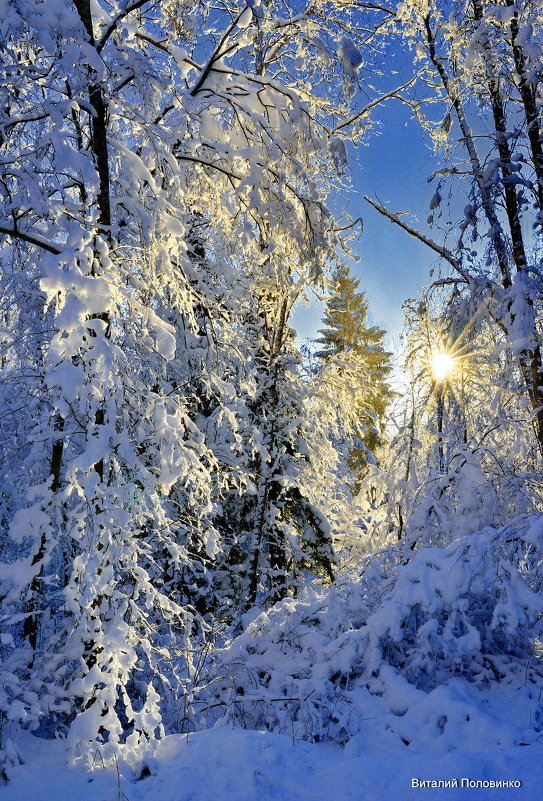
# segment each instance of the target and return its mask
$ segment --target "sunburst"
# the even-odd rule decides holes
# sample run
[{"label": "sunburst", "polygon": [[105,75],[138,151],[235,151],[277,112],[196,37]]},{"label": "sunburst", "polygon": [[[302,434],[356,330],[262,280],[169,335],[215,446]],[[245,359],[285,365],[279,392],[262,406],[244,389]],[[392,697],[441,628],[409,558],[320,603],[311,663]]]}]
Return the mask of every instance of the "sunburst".
[{"label": "sunburst", "polygon": [[457,359],[452,353],[442,350],[437,350],[432,352],[430,361],[431,365],[432,375],[436,381],[442,382],[452,377],[457,367]]}]

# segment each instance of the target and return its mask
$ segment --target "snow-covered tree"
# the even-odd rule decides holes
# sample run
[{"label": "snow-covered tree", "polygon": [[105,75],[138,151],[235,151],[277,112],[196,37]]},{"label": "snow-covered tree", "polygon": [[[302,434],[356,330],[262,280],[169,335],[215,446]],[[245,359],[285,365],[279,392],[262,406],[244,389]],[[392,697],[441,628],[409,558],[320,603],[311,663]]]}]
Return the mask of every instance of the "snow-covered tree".
[{"label": "snow-covered tree", "polygon": [[[365,34],[349,24],[350,4],[310,6],[300,15],[288,8],[239,4],[218,11],[208,3],[164,2],[29,2],[6,5],[1,30],[2,45],[0,135],[2,212],[0,219],[3,315],[1,341],[3,426],[1,590],[4,608],[1,712],[11,727],[48,722],[53,730],[67,728],[74,755],[107,761],[121,753],[134,764],[162,732],[168,703],[174,704],[195,670],[187,638],[197,627],[214,569],[229,551],[220,506],[234,497],[279,493],[282,503],[266,506],[268,573],[283,588],[288,558],[302,562],[295,545],[317,528],[326,531],[325,518],[286,460],[305,468],[305,453],[294,451],[302,398],[287,320],[293,301],[311,283],[319,280],[337,245],[334,222],[325,205],[326,194],[346,170],[345,136],[362,134],[368,111],[349,115]],[[249,601],[253,600],[254,575],[260,583],[259,547],[250,546]],[[311,75],[321,76],[309,91]]]},{"label": "snow-covered tree", "polygon": [[387,380],[391,369],[390,355],[383,347],[385,332],[377,327],[367,325],[368,304],[364,293],[359,291],[360,280],[354,277],[346,264],[340,264],[333,274],[333,292],[328,300],[323,321],[325,328],[320,331],[321,337],[315,341],[322,347],[316,354],[329,373],[335,368],[351,391],[351,397],[346,397],[348,408],[343,404],[338,407],[338,414],[342,419],[347,449],[347,465],[354,478],[354,486],[358,486],[368,465],[374,462],[374,453],[382,441],[386,410],[391,398],[391,390]]},{"label": "snow-covered tree", "polygon": [[432,105],[439,99],[443,115],[438,121],[424,118],[424,102],[415,104],[418,117],[444,154],[444,166],[431,177],[437,185],[430,203],[430,225],[440,210],[446,180],[463,177],[464,217],[457,228],[460,237],[454,246],[437,244],[429,235],[416,230],[375,202],[377,208],[441,255],[456,274],[456,280],[468,286],[474,297],[480,298],[491,317],[505,333],[522,377],[534,418],[537,443],[543,448],[543,424],[542,369],[539,300],[541,292],[539,268],[529,254],[539,251],[538,240],[530,241],[531,228],[539,238],[542,211],[543,153],[541,142],[541,8],[531,2],[497,5],[476,0],[464,3],[423,3],[406,1],[397,5],[397,19],[403,36],[411,45],[425,69]]},{"label": "snow-covered tree", "polygon": [[406,323],[403,388],[390,414],[391,429],[395,431],[383,455],[381,470],[370,473],[362,492],[368,507],[368,527],[371,538],[375,543],[402,540],[414,547],[428,544],[441,545],[462,534],[471,534],[487,525],[494,525],[538,509],[537,447],[534,441],[530,410],[522,389],[522,382],[505,336],[497,337],[484,312],[468,291],[445,296],[435,288],[418,301],[411,300],[404,304]]}]

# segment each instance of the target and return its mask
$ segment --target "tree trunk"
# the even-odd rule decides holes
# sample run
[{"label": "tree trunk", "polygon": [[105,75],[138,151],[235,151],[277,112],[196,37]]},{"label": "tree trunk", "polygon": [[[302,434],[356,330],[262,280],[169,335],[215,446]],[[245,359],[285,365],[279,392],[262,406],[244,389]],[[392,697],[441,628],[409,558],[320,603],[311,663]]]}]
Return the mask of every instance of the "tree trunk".
[{"label": "tree trunk", "polygon": [[[110,176],[107,137],[107,107],[102,88],[96,80],[91,68],[89,68],[89,86],[88,90],[89,100],[94,112],[90,118],[90,146],[99,180],[99,189],[97,197],[98,215],[98,230],[111,245],[111,229]],[[95,45],[91,6],[91,0],[75,0],[76,7],[88,36],[91,47]],[[85,641],[85,662],[89,670],[96,664],[98,652],[94,640]],[[110,338],[110,322],[108,312],[95,314],[93,318],[102,320],[106,323],[105,337]],[[93,467],[99,476],[100,484],[104,482],[104,459],[99,459]],[[95,425],[100,426],[105,424],[105,411],[102,406],[95,411]],[[91,616],[98,613],[103,598],[98,596],[91,605]],[[102,511],[99,503],[94,500],[94,510],[97,517]],[[97,275],[96,266],[99,260],[95,258],[91,271],[92,277]],[[99,552],[103,546],[99,541],[96,547]]]},{"label": "tree trunk", "polygon": [[[38,550],[32,559],[31,566],[35,566],[41,562],[39,569],[32,579],[29,592],[29,599],[26,605],[25,611],[27,615],[24,620],[23,627],[23,637],[27,639],[32,649],[32,655],[27,667],[32,668],[36,651],[39,626],[39,617],[35,614],[39,607],[38,599],[40,594],[44,568],[43,561],[46,552],[47,542],[46,536],[42,533]],[[61,470],[64,447],[63,439],[59,437],[53,444],[50,465],[50,475],[52,476],[51,491],[55,492],[60,488],[61,480]],[[64,419],[58,415],[55,425],[56,430],[62,433],[64,426]]]},{"label": "tree trunk", "polygon": [[[527,76],[525,56],[517,41],[519,31],[518,24],[518,12],[515,12],[510,24],[511,36],[511,41],[516,72],[518,77],[518,86],[521,97],[525,115],[533,165],[537,180],[535,188],[539,207],[539,225],[543,227],[543,139],[537,105],[536,85]],[[514,6],[514,0],[506,0],[506,6]]]},{"label": "tree trunk", "polygon": [[443,382],[439,380],[436,390],[436,405],[437,421],[438,443],[438,453],[439,469],[442,474],[445,469],[444,444],[443,440],[444,424],[444,389]]}]

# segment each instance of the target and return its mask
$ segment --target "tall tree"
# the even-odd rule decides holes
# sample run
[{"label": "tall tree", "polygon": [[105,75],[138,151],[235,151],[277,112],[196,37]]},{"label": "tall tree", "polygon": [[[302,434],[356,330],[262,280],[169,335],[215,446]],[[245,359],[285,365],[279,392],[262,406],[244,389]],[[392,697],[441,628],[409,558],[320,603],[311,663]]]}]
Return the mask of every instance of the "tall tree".
[{"label": "tall tree", "polygon": [[323,323],[326,327],[320,331],[321,337],[315,341],[323,347],[315,355],[330,369],[334,366],[343,376],[350,389],[350,396],[346,397],[347,410],[344,404],[338,408],[338,414],[344,419],[344,435],[347,441],[347,464],[353,475],[356,490],[369,464],[374,462],[374,452],[382,442],[386,410],[393,394],[387,379],[391,370],[390,354],[384,348],[383,343],[386,332],[374,326],[368,326],[367,318],[368,304],[365,294],[359,290],[360,280],[352,275],[348,266],[343,263],[337,267],[332,277],[333,291],[327,302]]}]

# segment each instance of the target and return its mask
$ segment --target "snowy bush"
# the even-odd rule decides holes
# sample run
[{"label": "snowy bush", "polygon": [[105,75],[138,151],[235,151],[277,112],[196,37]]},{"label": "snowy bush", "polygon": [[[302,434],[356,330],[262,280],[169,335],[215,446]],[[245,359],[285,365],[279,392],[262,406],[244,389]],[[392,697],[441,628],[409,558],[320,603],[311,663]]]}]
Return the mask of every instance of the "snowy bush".
[{"label": "snowy bush", "polygon": [[[357,582],[346,580],[329,589],[309,588],[301,598],[286,600],[248,622],[245,631],[220,652],[212,669],[215,677],[197,697],[196,706],[206,724],[222,719],[247,728],[263,728],[314,741],[326,739],[345,744],[365,727],[367,718],[391,719],[386,726],[407,743],[410,739],[397,722],[417,706],[417,716],[430,716],[434,727],[441,718],[433,713],[453,705],[459,719],[474,727],[474,718],[460,711],[481,690],[489,691],[500,682],[512,688],[542,682],[543,673],[533,650],[543,611],[543,598],[539,593],[543,518],[531,515],[501,530],[490,529],[458,539],[445,549],[425,548],[411,555],[411,561],[405,562],[406,554],[399,549],[389,549],[370,561]],[[510,742],[527,738],[526,732],[508,738]],[[449,711],[435,733],[443,733]],[[532,715],[532,728],[536,731],[538,715]]]}]

